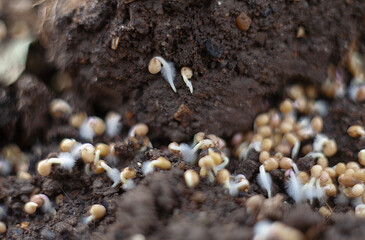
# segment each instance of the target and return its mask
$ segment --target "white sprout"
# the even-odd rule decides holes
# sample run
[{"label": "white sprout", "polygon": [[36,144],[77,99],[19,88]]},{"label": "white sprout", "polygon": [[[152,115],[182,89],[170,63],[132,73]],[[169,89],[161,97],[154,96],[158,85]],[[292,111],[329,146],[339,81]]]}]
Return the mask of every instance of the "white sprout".
[{"label": "white sprout", "polygon": [[101,167],[107,172],[107,176],[114,182],[112,186],[110,187],[112,188],[116,187],[120,182],[121,181],[120,176],[120,171],[118,169],[109,167],[106,163],[102,162],[101,163]]},{"label": "white sprout", "polygon": [[113,137],[117,135],[120,131],[122,127],[122,123],[120,122],[121,116],[120,114],[113,112],[109,112],[111,113],[108,113],[105,119],[106,129],[106,135],[109,137]]},{"label": "white sprout", "polygon": [[300,181],[294,172],[291,169],[286,171],[290,172],[289,173],[289,178],[286,182],[286,189],[288,194],[291,198],[295,200],[296,204],[297,203],[301,202],[303,195],[302,187],[303,187]]},{"label": "white sprout", "polygon": [[144,175],[146,175],[153,172],[154,171],[154,167],[152,163],[152,161],[145,161],[142,166],[142,170]]},{"label": "white sprout", "polygon": [[71,170],[74,166],[76,162],[75,158],[73,157],[71,153],[65,152],[63,152],[59,154],[58,158],[51,158],[47,160],[48,163],[55,164],[60,164],[60,166],[62,169]]},{"label": "white sprout", "polygon": [[93,141],[91,140],[95,137],[95,133],[92,127],[91,123],[92,119],[90,118],[86,118],[79,128],[79,132],[80,138],[87,140]]},{"label": "white sprout", "polygon": [[161,73],[165,80],[167,80],[171,87],[175,93],[177,92],[174,83],[175,74],[176,75],[174,66],[172,62],[168,62],[163,59],[162,57],[157,56],[155,57],[162,65]]},{"label": "white sprout", "polygon": [[224,169],[229,163],[229,158],[225,156],[223,156],[223,162],[217,166],[216,165],[216,170],[218,171]]},{"label": "white sprout", "polygon": [[268,197],[271,198],[271,188],[272,182],[271,175],[265,171],[264,165],[261,165],[259,169],[259,175],[257,177],[258,182],[261,188],[266,190],[268,194]]},{"label": "white sprout", "polygon": [[312,110],[315,112],[316,112],[321,116],[323,117],[327,115],[328,113],[328,103],[326,101],[322,100],[317,100],[314,105]]},{"label": "white sprout", "polygon": [[[171,146],[171,149],[175,150],[180,152],[182,156],[184,161],[187,163],[191,164],[191,165],[195,164],[197,156],[196,151],[198,150],[193,150],[196,148],[191,148],[188,144],[182,143],[178,146]],[[198,146],[199,142],[198,144],[195,146]]]},{"label": "white sprout", "polygon": [[48,212],[52,212],[53,208],[52,209],[52,204],[48,197],[44,194],[40,194],[38,195],[42,198],[43,202],[42,207],[41,205],[41,210],[46,213]]},{"label": "white sprout", "polygon": [[317,135],[314,140],[313,143],[313,151],[316,152],[322,152],[323,147],[327,140],[328,142],[329,138],[326,135],[322,134],[317,134]]},{"label": "white sprout", "polygon": [[11,172],[12,168],[11,164],[7,159],[3,158],[0,157],[1,158],[0,161],[0,173],[2,176],[6,176]]}]

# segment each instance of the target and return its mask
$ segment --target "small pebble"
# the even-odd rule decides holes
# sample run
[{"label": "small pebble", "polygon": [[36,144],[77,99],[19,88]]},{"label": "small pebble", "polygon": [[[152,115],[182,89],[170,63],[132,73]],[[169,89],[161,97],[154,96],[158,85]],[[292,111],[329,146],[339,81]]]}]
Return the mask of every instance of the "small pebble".
[{"label": "small pebble", "polygon": [[239,29],[243,31],[248,31],[252,22],[251,18],[246,14],[246,13],[242,12],[237,16],[236,21],[236,23]]}]

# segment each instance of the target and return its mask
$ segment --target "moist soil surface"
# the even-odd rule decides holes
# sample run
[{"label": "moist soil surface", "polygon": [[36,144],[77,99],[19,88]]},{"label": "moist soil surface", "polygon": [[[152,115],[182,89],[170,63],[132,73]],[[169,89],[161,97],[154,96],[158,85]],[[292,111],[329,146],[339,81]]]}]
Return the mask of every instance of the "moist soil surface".
[{"label": "moist soil surface", "polygon": [[[320,85],[326,79],[329,65],[339,66],[353,40],[363,43],[365,6],[358,1],[182,1],[99,1],[75,1],[75,5],[54,1],[37,7],[56,10],[45,17],[40,41],[46,52],[42,59],[31,58],[40,48],[31,49],[27,71],[14,85],[0,89],[0,144],[4,145],[13,142],[29,153],[31,181],[18,179],[14,170],[9,176],[0,178],[0,202],[7,210],[7,216],[3,219],[8,228],[3,239],[141,239],[137,234],[142,234],[148,239],[253,239],[256,220],[267,219],[282,222],[301,231],[307,239],[361,239],[365,234],[365,220],[348,214],[354,208],[349,205],[339,205],[330,200],[327,204],[334,213],[326,219],[317,212],[319,204],[295,204],[285,191],[282,172],[272,172],[274,197],[258,212],[249,212],[245,204],[247,197],[260,193],[266,195],[256,182],[259,164],[258,153],[251,151],[244,162],[231,156],[228,168],[232,174],[244,174],[250,182],[250,189],[232,198],[222,186],[203,180],[194,191],[186,187],[183,177],[184,170],[191,167],[184,164],[181,158],[168,152],[166,146],[170,141],[191,141],[195,132],[202,131],[225,138],[228,143],[234,133],[252,129],[254,119],[257,114],[277,105],[278,101],[286,97],[284,86],[295,83]],[[165,155],[172,163],[171,171],[159,171],[144,177],[141,171],[137,173],[136,187],[128,192],[119,187],[111,188],[112,183],[106,174],[86,175],[81,161],[73,168],[72,173],[53,167],[50,177],[41,177],[35,170],[37,162],[58,151],[58,144],[63,137],[78,138],[78,132],[68,125],[67,119],[53,120],[48,112],[49,102],[54,97],[64,98],[74,107],[74,111],[85,111],[90,115],[104,116],[107,111],[114,110],[123,114],[123,132],[113,139],[97,138],[93,142],[117,142],[118,161],[115,167],[121,169],[128,166],[139,170],[141,163]],[[329,159],[331,167],[338,162],[354,161],[359,150],[365,148],[365,140],[354,139],[345,134],[349,125],[365,123],[364,106],[343,98],[329,101],[329,114],[325,117],[323,133],[337,142],[338,153]],[[150,128],[149,137],[155,147],[144,152],[135,151],[122,143],[128,128],[137,122],[145,122]],[[178,75],[174,81],[178,91],[174,93],[160,74],[152,75],[147,72],[148,61],[157,54],[174,63]],[[31,216],[22,211],[24,204],[35,193],[45,193],[53,203],[56,213],[43,213],[39,210]],[[52,76],[45,68],[66,70],[74,80],[72,88],[60,93],[52,89],[50,80]],[[89,224],[84,223],[90,206],[97,203],[102,204],[108,209],[105,217]],[[192,67],[194,94],[190,93],[179,75],[180,69],[185,66]],[[252,21],[247,31],[240,30],[235,21],[244,12]],[[301,170],[308,171],[315,161],[300,155],[297,162]],[[297,37],[299,27],[306,29],[304,37]],[[350,82],[349,73],[345,72],[345,82]],[[118,47],[111,46],[118,38]],[[31,61],[41,61],[38,65]]]}]

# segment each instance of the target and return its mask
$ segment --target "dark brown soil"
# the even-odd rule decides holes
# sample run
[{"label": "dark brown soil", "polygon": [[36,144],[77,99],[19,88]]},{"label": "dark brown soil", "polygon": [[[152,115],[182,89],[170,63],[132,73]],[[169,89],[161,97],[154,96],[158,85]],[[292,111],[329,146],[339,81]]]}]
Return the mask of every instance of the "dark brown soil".
[{"label": "dark brown soil", "polygon": [[[68,70],[72,75],[76,83],[74,89],[80,97],[92,104],[90,111],[117,109],[122,112],[132,114],[135,121],[143,121],[151,127],[151,138],[165,138],[177,141],[185,140],[199,131],[213,132],[220,136],[227,137],[238,131],[244,131],[250,129],[254,117],[257,113],[267,109],[280,94],[284,86],[291,82],[314,83],[318,85],[326,79],[329,64],[337,65],[345,54],[347,48],[363,29],[363,19],[364,5],[357,1],[265,1],[127,1],[97,0],[84,2],[80,0],[77,7],[64,7],[68,1],[59,2],[56,8],[56,16],[45,24],[45,40],[50,59],[59,67]],[[176,85],[179,93],[174,93],[160,74],[154,75],[148,73],[147,66],[150,59],[155,55],[159,55],[174,63],[177,70]],[[194,74],[192,80],[195,91],[192,96],[179,75],[180,69],[185,66],[192,67]],[[235,19],[242,12],[247,14],[252,20],[249,30],[244,32],[237,27]],[[185,105],[190,113],[182,121],[173,117],[181,105]],[[301,39],[296,37],[299,26],[305,28],[305,36]],[[118,49],[112,50],[112,40],[119,38]]]},{"label": "dark brown soil", "polygon": [[[9,211],[3,220],[9,227],[4,239],[136,239],[135,234],[143,234],[148,239],[252,239],[256,217],[280,221],[299,230],[309,239],[360,239],[364,236],[363,220],[346,213],[353,208],[347,205],[336,207],[330,200],[329,205],[335,213],[328,220],[317,213],[318,205],[294,204],[285,191],[282,172],[278,170],[271,172],[274,182],[273,193],[282,196],[284,203],[276,208],[267,208],[256,214],[248,213],[245,203],[248,197],[257,193],[265,194],[256,181],[259,164],[258,154],[252,151],[245,162],[232,158],[228,169],[235,174],[244,174],[250,181],[250,190],[233,199],[221,186],[203,181],[195,191],[188,189],[183,181],[181,159],[156,148],[143,153],[136,152],[121,143],[116,145],[119,158],[118,169],[128,166],[137,168],[138,164],[165,155],[174,163],[171,171],[161,171],[143,178],[141,172],[137,172],[137,187],[129,192],[110,188],[112,183],[105,174],[87,176],[80,162],[70,173],[55,167],[50,177],[40,177],[35,171],[35,164],[57,150],[57,145],[63,137],[77,137],[77,131],[69,126],[66,119],[54,120],[48,115],[48,103],[54,97],[62,97],[72,105],[75,109],[102,116],[109,110],[116,110],[124,115],[123,122],[126,127],[144,121],[150,128],[149,137],[161,148],[169,141],[190,141],[194,133],[203,131],[225,137],[228,143],[234,133],[251,129],[254,117],[259,113],[273,106],[285,96],[283,90],[289,83],[320,84],[326,79],[329,65],[339,65],[352,41],[356,39],[363,43],[365,5],[359,1],[264,1],[123,1],[103,0],[81,1],[66,1],[49,1],[37,7],[51,9],[56,2],[56,16],[47,15],[41,41],[53,65],[70,73],[74,81],[72,89],[58,94],[50,85],[50,72],[40,70],[45,64],[33,64],[38,58],[29,56],[27,72],[14,85],[0,89],[0,145],[15,142],[30,154],[30,171],[35,181],[18,180],[15,175],[0,178],[0,203]],[[365,124],[364,104],[356,104],[345,98],[330,101],[329,113],[325,119],[324,133],[337,141],[338,153],[331,159],[331,164],[353,160],[359,150],[365,147],[365,141],[351,138],[344,133],[351,124]],[[192,96],[179,75],[174,80],[179,93],[174,93],[160,74],[152,75],[147,72],[147,63],[157,54],[174,63],[178,73],[181,67],[188,66],[194,70],[193,82],[194,92]],[[38,212],[32,217],[23,212],[24,204],[35,192],[49,195],[57,212],[55,215]],[[90,206],[98,202],[107,208],[107,216],[86,226],[83,222]],[[243,11],[253,20],[247,32],[241,31],[236,24],[236,17]],[[308,170],[314,163],[312,159],[300,158],[297,163],[301,169]],[[117,50],[111,49],[111,42],[119,36],[119,42]],[[305,37],[296,37],[299,26],[305,28]],[[184,113],[175,114],[181,105],[186,105]],[[0,19],[8,16],[0,14]]]}]

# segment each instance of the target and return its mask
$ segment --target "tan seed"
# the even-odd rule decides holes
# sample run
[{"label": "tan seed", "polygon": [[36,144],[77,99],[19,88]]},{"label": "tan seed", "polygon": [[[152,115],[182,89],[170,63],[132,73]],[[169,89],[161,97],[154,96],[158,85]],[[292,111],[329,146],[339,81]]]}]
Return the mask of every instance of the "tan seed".
[{"label": "tan seed", "polygon": [[163,170],[169,170],[171,167],[171,162],[169,160],[164,157],[159,157],[158,159],[151,161],[153,162],[153,166],[154,166]]},{"label": "tan seed", "polygon": [[7,230],[7,227],[5,223],[1,221],[0,222],[0,234],[4,234]]},{"label": "tan seed", "polygon": [[28,214],[34,214],[36,211],[38,207],[38,205],[36,203],[32,202],[27,202],[24,206],[24,211]]},{"label": "tan seed", "polygon": [[162,67],[161,62],[154,57],[154,58],[151,59],[148,65],[148,71],[152,74],[156,74],[160,72]]},{"label": "tan seed", "polygon": [[267,113],[263,113],[259,115],[258,115],[255,120],[256,126],[258,127],[263,126],[268,124],[270,119],[268,114]]},{"label": "tan seed", "polygon": [[317,116],[313,118],[311,122],[311,126],[313,130],[317,133],[321,132],[323,129],[323,121],[321,117],[319,116]]},{"label": "tan seed", "polygon": [[311,176],[317,178],[319,178],[323,169],[322,168],[320,165],[315,165],[311,168],[310,173],[311,171]]},{"label": "tan seed", "polygon": [[184,178],[186,185],[190,188],[195,188],[199,183],[199,175],[196,171],[192,170],[188,170],[187,171],[186,170],[184,174]]},{"label": "tan seed", "polygon": [[269,152],[265,151],[262,151],[259,156],[259,160],[262,165],[270,156]]},{"label": "tan seed", "polygon": [[106,209],[103,205],[97,204],[96,204],[92,206],[89,212],[90,212],[90,213],[93,217],[95,219],[100,219],[104,217],[106,213]]},{"label": "tan seed", "polygon": [[60,150],[63,152],[69,152],[74,145],[76,144],[76,140],[74,139],[64,138],[61,142],[59,146]]},{"label": "tan seed", "polygon": [[51,173],[52,169],[52,164],[50,163],[46,160],[43,160],[39,162],[37,166],[37,172],[42,176],[47,176]]},{"label": "tan seed", "polygon": [[365,149],[363,149],[359,151],[358,155],[358,159],[359,163],[363,166],[365,166]]},{"label": "tan seed", "polygon": [[100,156],[103,157],[104,157],[110,154],[110,149],[109,145],[108,145],[104,143],[100,143],[96,144],[95,148],[96,152],[98,149],[100,152]]},{"label": "tan seed", "polygon": [[352,125],[354,126],[350,126],[347,131],[348,135],[355,138],[361,137],[365,135],[365,131],[364,127],[363,127],[359,125]]},{"label": "tan seed", "polygon": [[282,114],[287,114],[291,112],[293,107],[292,102],[290,99],[287,99],[285,100],[281,103],[279,108],[280,110],[280,112],[284,113]]},{"label": "tan seed", "polygon": [[72,115],[71,116],[69,119],[69,123],[72,127],[77,128],[79,128],[86,119],[87,118],[87,114],[84,112],[78,112],[80,113],[76,113]]},{"label": "tan seed", "polygon": [[333,140],[329,140],[325,142],[323,148],[323,154],[328,157],[331,157],[337,153],[337,145],[335,141]]},{"label": "tan seed", "polygon": [[278,169],[279,165],[277,160],[273,158],[270,158],[266,160],[263,165],[264,165],[265,170],[269,172],[270,171],[275,170],[273,169]]}]

